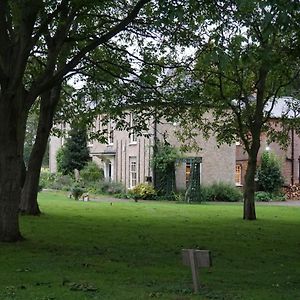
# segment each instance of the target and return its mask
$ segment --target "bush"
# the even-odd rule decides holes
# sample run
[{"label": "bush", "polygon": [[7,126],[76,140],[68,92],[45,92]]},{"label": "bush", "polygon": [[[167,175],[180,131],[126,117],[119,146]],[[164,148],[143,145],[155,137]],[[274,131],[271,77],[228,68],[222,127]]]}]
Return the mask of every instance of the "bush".
[{"label": "bush", "polygon": [[153,186],[147,183],[142,183],[137,185],[129,191],[130,196],[135,199],[151,199],[155,197],[156,196],[156,192],[153,187]]},{"label": "bush", "polygon": [[71,191],[71,195],[75,198],[73,199],[78,200],[82,195],[85,191],[85,189],[81,186],[78,184],[76,184],[72,186]]},{"label": "bush", "polygon": [[97,185],[96,183],[97,188],[96,189],[96,193],[113,194],[120,194],[125,193],[125,189],[126,190],[123,184],[118,182],[114,182],[100,181]]},{"label": "bush", "polygon": [[52,173],[48,172],[50,171],[42,170],[40,174],[39,186],[41,186],[43,188],[50,188],[50,185],[55,181],[56,175]]},{"label": "bush", "polygon": [[258,201],[267,202],[272,200],[272,194],[264,191],[257,191],[259,192],[255,192],[255,201]]},{"label": "bush", "polygon": [[104,173],[103,169],[99,168],[99,167],[96,163],[91,161],[92,162],[88,162],[88,163],[80,172],[80,176],[86,184],[97,182],[104,179]]},{"label": "bush", "polygon": [[200,191],[200,201],[216,201],[231,202],[235,202],[242,201],[243,197],[242,192],[234,186],[226,183],[215,183],[209,186],[201,186]]},{"label": "bush", "polygon": [[255,201],[269,202],[270,201],[285,201],[286,199],[284,194],[280,193],[270,193],[262,191],[259,191],[255,193]]},{"label": "bush", "polygon": [[276,156],[272,153],[268,151],[265,151],[262,155],[261,160],[261,164],[257,172],[258,183],[258,187],[260,191],[264,191],[270,193],[275,193],[279,191],[279,190],[282,186],[284,182],[281,172],[279,162]]},{"label": "bush", "polygon": [[59,190],[70,191],[72,187],[74,184],[74,180],[70,175],[66,175],[56,174],[56,175],[54,178],[53,182],[49,182],[48,187],[49,188]]}]

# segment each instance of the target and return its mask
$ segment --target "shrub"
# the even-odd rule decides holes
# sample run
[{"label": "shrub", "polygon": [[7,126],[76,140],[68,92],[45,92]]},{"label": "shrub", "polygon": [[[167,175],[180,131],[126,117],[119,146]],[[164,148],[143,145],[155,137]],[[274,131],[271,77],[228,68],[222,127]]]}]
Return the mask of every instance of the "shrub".
[{"label": "shrub", "polygon": [[81,186],[78,184],[76,184],[72,186],[71,191],[71,195],[75,198],[73,199],[78,200],[82,195],[85,191],[85,189]]},{"label": "shrub", "polygon": [[255,201],[261,201],[265,202],[272,201],[285,201],[285,195],[281,193],[270,193],[262,191],[259,191],[255,193]]},{"label": "shrub", "polygon": [[284,182],[281,172],[279,162],[276,156],[272,153],[268,151],[265,151],[262,155],[261,160],[261,164],[257,171],[258,185],[259,190],[267,192],[272,193],[278,192],[280,188],[281,188]]},{"label": "shrub", "polygon": [[125,193],[125,189],[126,190],[123,184],[118,182],[114,182],[100,181],[98,185],[97,192],[97,193],[114,194],[118,194]]},{"label": "shrub", "polygon": [[99,168],[99,167],[96,163],[91,161],[92,162],[88,162],[88,163],[80,172],[80,176],[83,180],[85,183],[85,184],[97,182],[104,179],[104,173],[103,169]]},{"label": "shrub", "polygon": [[120,199],[129,199],[130,197],[131,196],[127,193],[121,193],[117,194],[114,194],[114,197]]},{"label": "shrub", "polygon": [[72,187],[74,184],[74,180],[70,175],[66,175],[56,174],[55,178],[53,182],[49,182],[48,187],[52,189],[68,191],[70,191]]},{"label": "shrub", "polygon": [[242,200],[243,198],[242,192],[234,186],[230,184],[224,183],[215,183],[209,186],[201,186],[200,191],[200,201],[214,201],[233,202],[237,202]]},{"label": "shrub", "polygon": [[272,200],[272,194],[264,191],[258,191],[260,192],[255,192],[255,201],[258,201],[267,202]]},{"label": "shrub", "polygon": [[50,188],[50,185],[55,181],[56,175],[46,170],[42,170],[40,174],[39,186],[41,186],[43,188]]},{"label": "shrub", "polygon": [[200,188],[200,192],[199,201],[201,202],[212,201],[216,201],[214,200],[213,189],[210,187],[212,186],[201,186]]},{"label": "shrub", "polygon": [[141,183],[137,185],[129,191],[130,196],[135,199],[151,199],[155,197],[156,196],[156,192],[153,187],[153,186],[147,183]]}]

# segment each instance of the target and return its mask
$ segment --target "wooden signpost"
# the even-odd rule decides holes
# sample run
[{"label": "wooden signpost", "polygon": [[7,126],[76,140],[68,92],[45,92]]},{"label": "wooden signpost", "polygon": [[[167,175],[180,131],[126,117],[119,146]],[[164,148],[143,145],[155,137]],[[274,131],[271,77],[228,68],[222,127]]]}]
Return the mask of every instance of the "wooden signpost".
[{"label": "wooden signpost", "polygon": [[200,286],[198,269],[202,267],[211,267],[212,265],[211,254],[209,250],[186,249],[185,249],[182,249],[182,254],[183,264],[191,267],[192,276],[193,280],[194,292],[197,293],[199,292]]}]

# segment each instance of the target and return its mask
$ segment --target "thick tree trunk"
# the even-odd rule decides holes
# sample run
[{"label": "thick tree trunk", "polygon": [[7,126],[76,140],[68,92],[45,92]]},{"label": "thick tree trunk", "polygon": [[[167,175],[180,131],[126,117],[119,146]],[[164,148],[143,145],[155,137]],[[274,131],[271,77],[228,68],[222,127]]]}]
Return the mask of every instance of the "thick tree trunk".
[{"label": "thick tree trunk", "polygon": [[[20,165],[22,164],[19,156],[11,154],[16,147],[9,148],[4,152],[1,146],[0,170],[1,168],[0,183],[0,241],[13,242],[22,239],[19,229],[18,208],[19,203],[20,199],[21,185],[20,184],[21,170]],[[10,148],[12,152],[9,151]]]},{"label": "thick tree trunk", "polygon": [[245,177],[244,200],[244,210],[243,219],[248,220],[256,220],[255,203],[254,194],[255,196],[255,180],[257,165],[257,160],[258,152],[260,148],[260,137],[261,131],[257,129],[256,132],[251,136],[253,136],[251,148],[249,149],[248,154],[249,158],[248,159],[247,169]]},{"label": "thick tree trunk", "polygon": [[21,192],[23,163],[23,146],[24,142],[26,113],[22,104],[23,96],[19,94],[10,97],[8,93],[2,93],[0,100],[0,241],[11,242],[17,241],[22,239],[19,228],[19,221],[18,210]]},{"label": "thick tree trunk", "polygon": [[255,189],[255,185],[256,165],[256,157],[249,157],[246,174],[245,177],[244,200],[244,210],[243,219],[250,220],[256,220],[255,203],[254,197]]},{"label": "thick tree trunk", "polygon": [[23,187],[22,192],[20,206],[20,210],[23,214],[34,215],[40,215],[40,211],[37,199],[39,188],[40,171],[41,169],[43,158],[47,145],[48,140],[53,123],[53,119],[59,98],[60,94],[60,87],[54,87],[51,91],[46,93],[41,96],[40,110],[39,119],[36,137],[30,156],[26,176],[25,183]]}]

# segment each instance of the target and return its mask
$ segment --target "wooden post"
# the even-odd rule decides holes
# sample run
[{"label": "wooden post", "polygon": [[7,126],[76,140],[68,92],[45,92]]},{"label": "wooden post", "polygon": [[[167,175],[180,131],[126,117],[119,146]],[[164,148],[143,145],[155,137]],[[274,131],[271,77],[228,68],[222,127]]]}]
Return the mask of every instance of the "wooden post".
[{"label": "wooden post", "polygon": [[212,264],[210,251],[208,250],[187,249],[183,249],[182,252],[183,264],[191,267],[194,291],[196,293],[198,293],[200,289],[200,285],[198,268],[203,267],[211,267]]},{"label": "wooden post", "polygon": [[195,253],[193,249],[188,249],[188,251],[190,263],[192,275],[194,290],[194,292],[197,293],[199,292],[200,286],[198,270],[196,264]]}]

